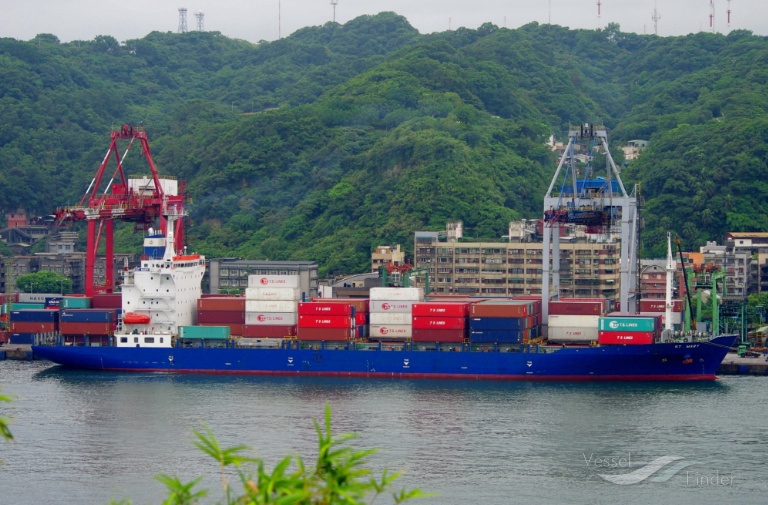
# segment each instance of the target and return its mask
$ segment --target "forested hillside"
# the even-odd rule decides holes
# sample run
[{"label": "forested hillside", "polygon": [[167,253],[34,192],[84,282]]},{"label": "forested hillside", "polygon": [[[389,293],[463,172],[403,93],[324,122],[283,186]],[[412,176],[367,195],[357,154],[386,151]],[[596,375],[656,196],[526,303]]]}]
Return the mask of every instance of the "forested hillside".
[{"label": "forested hillside", "polygon": [[[447,220],[463,220],[467,236],[498,239],[511,219],[541,217],[543,197],[558,160],[545,144],[552,133],[563,140],[570,124],[595,121],[610,128],[613,155],[628,140],[647,139],[651,146],[622,172],[626,186],[639,181],[645,203],[644,254],[662,254],[667,229],[681,235],[689,249],[723,237],[726,231],[768,231],[768,40],[745,32],[667,37],[622,33],[616,24],[602,30],[571,30],[557,26],[532,24],[513,31],[490,25],[422,36],[394,12],[306,29],[276,42],[252,44],[213,33],[156,33],[120,44],[110,36],[65,44],[48,34],[27,42],[0,38],[0,187],[4,212],[22,207],[39,216],[79,201],[107,149],[110,129],[125,123],[146,127],[160,172],[188,180],[190,221],[187,237],[193,248],[210,256],[318,260],[323,274],[364,271],[375,245],[401,243],[410,251],[414,230],[443,228]],[[121,247],[133,252],[139,239],[128,225],[119,230]],[[146,171],[138,155],[126,161],[130,173]]]}]

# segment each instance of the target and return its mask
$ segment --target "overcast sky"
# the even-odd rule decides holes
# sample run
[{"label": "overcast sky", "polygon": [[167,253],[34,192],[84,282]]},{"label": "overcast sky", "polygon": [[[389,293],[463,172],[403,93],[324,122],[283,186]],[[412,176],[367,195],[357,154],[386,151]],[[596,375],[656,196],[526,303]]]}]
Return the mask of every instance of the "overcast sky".
[{"label": "overcast sky", "polygon": [[[653,11],[655,7],[660,17],[657,24],[659,36],[680,35],[701,31],[710,31],[711,1],[714,5],[714,30],[722,34],[735,29],[747,29],[759,35],[768,35],[768,0],[600,0],[600,17],[596,0],[337,0],[336,22],[344,23],[360,15],[392,11],[404,16],[423,34],[462,27],[475,28],[486,22],[513,28],[532,22],[557,24],[574,28],[601,28],[612,22],[618,23],[624,32],[654,33]],[[278,39],[278,34],[284,37],[302,27],[322,25],[333,19],[332,0],[136,0],[117,1],[95,0],[0,0],[0,36],[28,40],[40,33],[54,33],[63,43],[75,40],[91,40],[98,35],[111,35],[119,41],[143,37],[152,31],[177,32],[179,27],[179,7],[187,8],[187,29],[197,30],[196,12],[204,12],[204,29],[253,42]],[[731,10],[729,25],[727,10]]]}]

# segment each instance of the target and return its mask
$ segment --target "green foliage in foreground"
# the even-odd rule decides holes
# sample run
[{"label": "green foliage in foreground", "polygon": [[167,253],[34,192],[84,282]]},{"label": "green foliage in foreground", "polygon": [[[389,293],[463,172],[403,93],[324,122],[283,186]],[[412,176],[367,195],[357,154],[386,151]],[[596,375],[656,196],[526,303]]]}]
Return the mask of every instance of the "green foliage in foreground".
[{"label": "green foliage in foreground", "polygon": [[[0,438],[7,440],[12,440],[13,436],[8,426],[8,419],[4,417],[0,417]],[[0,395],[0,402],[10,402],[10,397],[4,395]]]},{"label": "green foliage in foreground", "polygon": [[72,292],[72,281],[69,277],[50,271],[43,270],[33,273],[19,276],[16,280],[16,286],[20,289],[27,293],[58,293],[64,294]]},{"label": "green foliage in foreground", "polygon": [[[346,445],[356,435],[346,434],[335,436],[331,435],[331,409],[326,406],[324,427],[314,420],[315,427],[318,437],[318,455],[315,467],[307,467],[300,457],[285,456],[271,471],[266,469],[263,460],[244,455],[247,446],[222,447],[210,429],[205,426],[205,432],[194,432],[197,439],[196,446],[219,464],[224,495],[223,502],[228,505],[263,504],[286,505],[298,504],[315,505],[360,505],[374,502],[378,496],[390,492],[394,481],[399,477],[399,473],[390,473],[385,469],[379,479],[371,475],[371,471],[365,467],[368,458],[376,450],[356,450]],[[201,478],[185,483],[175,477],[161,475],[156,478],[167,486],[169,494],[163,505],[195,505],[208,495],[208,490],[195,489]],[[402,503],[413,498],[427,496],[418,489],[410,490],[402,489],[391,493],[395,503]],[[241,488],[233,487],[226,474],[229,466],[236,471]],[[120,502],[124,505],[131,502]]]}]

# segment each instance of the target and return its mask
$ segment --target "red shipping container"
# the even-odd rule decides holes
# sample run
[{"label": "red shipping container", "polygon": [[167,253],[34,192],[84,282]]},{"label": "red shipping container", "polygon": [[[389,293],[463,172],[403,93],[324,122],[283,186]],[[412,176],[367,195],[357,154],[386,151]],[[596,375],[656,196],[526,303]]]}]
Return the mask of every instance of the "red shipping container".
[{"label": "red shipping container", "polygon": [[368,313],[364,313],[360,312],[362,313],[356,313],[355,316],[355,325],[364,325],[368,324]]},{"label": "red shipping container", "polygon": [[335,303],[348,304],[354,306],[357,313],[362,312],[369,312],[369,300],[366,298],[312,298],[311,301],[314,302]]},{"label": "red shipping container", "polygon": [[294,337],[297,333],[297,327],[293,325],[244,325],[242,331],[242,336],[252,338],[273,338]]},{"label": "red shipping container", "polygon": [[412,317],[412,324],[414,329],[430,329],[453,330],[458,330],[466,328],[466,318],[462,317]]},{"label": "red shipping container", "polygon": [[574,302],[569,300],[567,301],[553,301],[549,303],[549,315],[603,315],[605,312],[604,307],[605,309],[604,303],[600,301],[584,301]]},{"label": "red shipping container", "polygon": [[316,315],[325,316],[351,316],[353,312],[353,306],[349,304],[345,303],[308,302],[299,302],[298,307],[298,314],[310,316]]},{"label": "red shipping container", "polygon": [[540,295],[524,295],[515,297],[514,296],[514,300],[525,301],[530,302],[534,304],[534,314],[541,313],[542,311],[542,299]]},{"label": "red shipping container", "polygon": [[36,322],[12,321],[10,325],[10,333],[51,333],[56,332],[58,327],[56,322]]},{"label": "red shipping container", "polygon": [[204,311],[198,311],[197,320],[199,324],[207,323],[208,324],[245,324],[245,311],[218,311],[220,310],[212,311],[206,310]]},{"label": "red shipping container", "polygon": [[122,307],[122,293],[97,293],[92,296],[91,301],[91,309],[107,309],[114,308],[118,309]]},{"label": "red shipping container", "polygon": [[115,332],[115,327],[114,323],[104,322],[72,322],[62,321],[60,324],[60,333],[63,335],[105,335],[111,335]]},{"label": "red shipping container", "polygon": [[462,343],[466,337],[466,333],[465,330],[459,329],[420,329],[414,328],[412,339],[413,342],[439,342]]},{"label": "red shipping container", "polygon": [[353,319],[348,316],[311,316],[299,315],[298,326],[300,328],[337,328],[348,329],[353,326]]},{"label": "red shipping container", "polygon": [[632,345],[651,344],[654,340],[655,332],[638,332],[616,331],[598,331],[598,344],[625,344]]},{"label": "red shipping container", "polygon": [[202,298],[198,299],[197,304],[198,311],[218,311],[245,312],[246,298],[232,297],[211,297],[209,298]]},{"label": "red shipping container", "polygon": [[[661,313],[666,312],[666,301],[662,299],[641,299],[639,303],[640,305],[640,312],[646,312]],[[676,312],[679,313],[683,311],[683,304],[682,300],[672,300],[672,312]]]},{"label": "red shipping container", "polygon": [[505,317],[516,318],[525,317],[532,315],[528,309],[532,307],[529,301],[519,302],[510,301],[502,302],[488,302],[474,303],[470,305],[470,317]]},{"label": "red shipping container", "polygon": [[302,327],[298,327],[298,339],[301,340],[324,341],[347,341],[351,339],[354,333],[351,328],[332,328]]},{"label": "red shipping container", "polygon": [[415,303],[412,307],[412,314],[415,318],[417,316],[436,317],[466,317],[469,313],[469,304],[460,302],[427,302],[425,303]]}]

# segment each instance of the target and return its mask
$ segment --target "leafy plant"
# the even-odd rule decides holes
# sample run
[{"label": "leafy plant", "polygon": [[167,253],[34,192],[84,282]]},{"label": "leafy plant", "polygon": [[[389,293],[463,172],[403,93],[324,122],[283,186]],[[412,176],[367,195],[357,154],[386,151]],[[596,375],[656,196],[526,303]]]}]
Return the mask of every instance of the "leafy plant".
[{"label": "leafy plant", "polygon": [[[374,502],[378,496],[390,491],[400,473],[384,470],[379,479],[372,475],[371,470],[365,467],[368,459],[376,450],[358,450],[346,445],[355,438],[354,434],[331,435],[331,407],[326,405],[324,425],[313,420],[318,439],[318,456],[314,466],[309,468],[299,456],[286,456],[269,472],[263,460],[246,456],[247,446],[222,447],[212,431],[206,425],[203,431],[193,431],[197,439],[195,445],[218,463],[224,496],[223,503],[230,505],[361,505]],[[166,486],[169,494],[163,505],[194,505],[209,494],[208,490],[195,490],[200,478],[185,483],[175,477],[161,475],[156,478]],[[395,503],[402,503],[413,498],[429,496],[418,489],[408,490],[402,489],[391,494]],[[240,488],[233,487],[228,476],[228,468],[234,469],[239,480]]]},{"label": "leafy plant", "polygon": [[[13,436],[8,426],[9,420],[4,417],[0,417],[0,438],[7,440],[13,440]],[[10,397],[5,395],[0,395],[0,402],[10,402]]]}]

